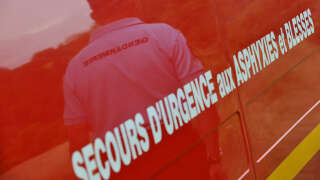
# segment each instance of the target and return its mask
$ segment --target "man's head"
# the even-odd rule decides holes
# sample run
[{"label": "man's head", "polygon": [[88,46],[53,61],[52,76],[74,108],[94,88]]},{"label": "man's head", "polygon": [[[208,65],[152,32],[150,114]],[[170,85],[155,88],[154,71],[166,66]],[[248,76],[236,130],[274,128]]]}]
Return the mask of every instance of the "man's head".
[{"label": "man's head", "polygon": [[88,2],[92,10],[91,17],[99,24],[105,24],[115,20],[127,17],[137,17],[141,16],[142,10],[142,6],[140,0],[88,0]]}]

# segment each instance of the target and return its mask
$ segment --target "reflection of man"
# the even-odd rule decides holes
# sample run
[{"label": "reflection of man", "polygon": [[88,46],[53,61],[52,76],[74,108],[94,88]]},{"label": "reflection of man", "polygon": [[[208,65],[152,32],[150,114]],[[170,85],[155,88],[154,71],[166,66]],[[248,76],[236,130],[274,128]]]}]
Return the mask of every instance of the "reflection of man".
[{"label": "reflection of man", "polygon": [[[178,31],[165,24],[146,24],[137,18],[133,18],[138,12],[131,9],[128,11],[123,10],[119,13],[103,15],[101,11],[108,12],[109,1],[89,1],[93,9],[92,17],[99,23],[108,24],[99,28],[92,33],[89,45],[85,48],[70,62],[65,75],[64,87],[65,99],[66,103],[64,116],[65,122],[71,129],[76,128],[82,124],[88,123],[92,131],[94,137],[103,137],[107,129],[111,129],[125,120],[131,117],[137,112],[141,112],[148,106],[153,104],[158,100],[174,91],[184,83],[194,78],[203,68],[199,61],[193,57],[182,34]],[[124,9],[130,7],[130,3],[117,5],[110,3],[115,7],[120,7]],[[96,12],[94,8],[98,8]]]},{"label": "reflection of man", "polygon": [[168,25],[164,24],[147,24],[135,17],[139,16],[140,11],[139,6],[134,0],[128,1],[123,1],[113,0],[108,1],[100,0],[90,0],[89,3],[93,11],[91,15],[97,23],[103,25],[92,33],[89,45],[80,52],[70,63],[66,72],[64,82],[65,108],[64,119],[68,129],[70,141],[70,148],[71,152],[81,148],[89,142],[89,128],[93,137],[104,137],[106,131],[111,129],[128,119],[132,117],[138,112],[144,112],[147,107],[153,104],[158,100],[178,89],[182,85],[198,76],[203,70],[201,63],[191,54],[184,37],[181,33]]}]

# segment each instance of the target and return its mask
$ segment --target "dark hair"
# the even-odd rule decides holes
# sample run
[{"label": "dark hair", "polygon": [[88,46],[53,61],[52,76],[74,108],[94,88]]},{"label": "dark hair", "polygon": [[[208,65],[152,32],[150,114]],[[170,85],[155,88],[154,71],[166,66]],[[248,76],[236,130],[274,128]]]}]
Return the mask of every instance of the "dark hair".
[{"label": "dark hair", "polygon": [[139,17],[142,9],[140,0],[88,0],[88,2],[92,10],[91,17],[99,24],[104,24],[107,22],[111,19],[129,17]]}]

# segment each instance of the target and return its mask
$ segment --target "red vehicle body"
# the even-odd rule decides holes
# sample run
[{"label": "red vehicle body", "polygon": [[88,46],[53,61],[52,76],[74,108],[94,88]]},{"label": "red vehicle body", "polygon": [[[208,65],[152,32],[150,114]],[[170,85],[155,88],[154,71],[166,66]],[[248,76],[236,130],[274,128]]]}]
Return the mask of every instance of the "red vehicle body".
[{"label": "red vehicle body", "polygon": [[[117,170],[112,166],[107,170],[106,159],[97,156],[107,152],[87,154],[83,148],[70,153],[70,144],[68,136],[68,128],[64,123],[63,78],[69,63],[79,52],[89,44],[90,34],[99,26],[91,16],[93,10],[87,1],[46,1],[34,0],[26,2],[13,0],[0,2],[0,21],[2,25],[0,29],[0,143],[0,179],[97,179],[103,179],[103,173],[96,163],[102,163],[109,179],[294,179],[320,179],[320,155],[320,78],[320,0],[286,0],[282,1],[268,0],[178,0],[138,1],[143,13],[140,17],[146,23],[165,23],[180,31],[187,41],[191,51],[201,62],[206,72],[212,72],[212,78],[208,80],[214,85],[215,101],[187,123],[177,128],[170,135],[162,126],[162,140],[152,145],[126,165],[119,160],[121,167]],[[157,141],[153,130],[148,129],[149,141]],[[96,146],[94,137],[88,144],[82,145]],[[75,155],[82,160],[75,161]],[[112,126],[110,132],[116,134]],[[117,150],[112,149],[114,157]],[[210,91],[208,87],[205,92]]]}]

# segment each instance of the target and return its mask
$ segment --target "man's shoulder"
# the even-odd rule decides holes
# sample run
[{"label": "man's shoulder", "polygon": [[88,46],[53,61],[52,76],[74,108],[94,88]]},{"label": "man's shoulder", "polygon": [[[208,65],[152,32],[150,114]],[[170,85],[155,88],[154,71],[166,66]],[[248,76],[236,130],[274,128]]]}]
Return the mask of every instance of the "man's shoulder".
[{"label": "man's shoulder", "polygon": [[171,49],[174,44],[176,39],[177,39],[179,32],[179,31],[170,25],[165,23],[149,23],[151,24],[146,24],[147,28],[148,26],[147,30],[151,36],[157,42],[158,46],[165,50],[166,51],[170,49]]},{"label": "man's shoulder", "polygon": [[69,67],[75,67],[81,65],[83,65],[84,61],[85,61],[95,55],[99,52],[103,50],[103,49],[100,44],[95,41],[91,42],[90,42],[83,48],[71,59],[69,63]]},{"label": "man's shoulder", "polygon": [[65,76],[68,75],[70,75],[81,69],[82,69],[83,62],[90,57],[90,54],[88,50],[88,45],[81,50],[69,61],[66,69]]},{"label": "man's shoulder", "polygon": [[175,33],[177,30],[175,28],[168,24],[164,23],[151,23],[147,24],[144,25],[148,26],[151,29],[157,31],[159,31],[165,33]]}]

